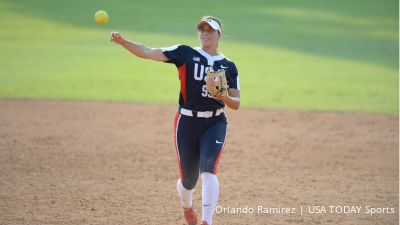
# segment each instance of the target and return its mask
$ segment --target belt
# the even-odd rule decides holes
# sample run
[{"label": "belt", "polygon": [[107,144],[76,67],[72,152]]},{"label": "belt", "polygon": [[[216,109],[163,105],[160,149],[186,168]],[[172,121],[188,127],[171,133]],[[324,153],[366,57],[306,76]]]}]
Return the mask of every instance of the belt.
[{"label": "belt", "polygon": [[210,118],[212,117],[221,115],[224,111],[224,109],[223,108],[212,111],[194,111],[186,109],[180,107],[179,109],[179,113],[183,115],[193,117],[206,118]]}]

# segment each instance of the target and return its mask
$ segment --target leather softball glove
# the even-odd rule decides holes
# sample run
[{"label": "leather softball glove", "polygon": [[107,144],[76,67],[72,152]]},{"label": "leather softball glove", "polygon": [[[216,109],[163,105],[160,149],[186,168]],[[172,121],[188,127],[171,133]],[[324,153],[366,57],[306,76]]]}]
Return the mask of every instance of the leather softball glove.
[{"label": "leather softball glove", "polygon": [[227,96],[228,92],[228,86],[226,77],[225,70],[214,71],[211,69],[207,72],[206,81],[207,89],[214,98],[219,98]]}]

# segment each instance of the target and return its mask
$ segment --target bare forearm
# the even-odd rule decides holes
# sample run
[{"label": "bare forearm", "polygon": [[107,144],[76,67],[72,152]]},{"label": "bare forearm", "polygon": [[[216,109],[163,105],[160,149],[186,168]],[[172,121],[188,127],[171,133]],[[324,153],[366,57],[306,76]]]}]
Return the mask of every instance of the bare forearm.
[{"label": "bare forearm", "polygon": [[167,61],[168,59],[163,53],[160,48],[149,48],[142,44],[130,41],[122,37],[122,35],[118,32],[112,32],[111,35],[111,41],[120,45],[135,55],[141,58],[147,59],[151,59],[157,61]]},{"label": "bare forearm", "polygon": [[150,49],[142,44],[134,42],[127,40],[123,40],[120,45],[135,55],[141,58],[143,58],[148,59],[147,55],[148,56],[151,49]]},{"label": "bare forearm", "polygon": [[232,109],[237,110],[239,109],[240,105],[240,98],[238,97],[233,97],[228,95],[228,96],[222,98],[222,100],[225,104],[227,106]]}]

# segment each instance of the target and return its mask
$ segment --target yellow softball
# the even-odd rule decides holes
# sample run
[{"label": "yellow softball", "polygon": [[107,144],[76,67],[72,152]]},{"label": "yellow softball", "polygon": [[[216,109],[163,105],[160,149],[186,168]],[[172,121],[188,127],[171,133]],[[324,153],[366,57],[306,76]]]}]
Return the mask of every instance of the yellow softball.
[{"label": "yellow softball", "polygon": [[94,20],[95,18],[96,23],[100,25],[104,25],[108,21],[109,17],[107,12],[103,10],[100,10],[96,12],[95,15]]}]

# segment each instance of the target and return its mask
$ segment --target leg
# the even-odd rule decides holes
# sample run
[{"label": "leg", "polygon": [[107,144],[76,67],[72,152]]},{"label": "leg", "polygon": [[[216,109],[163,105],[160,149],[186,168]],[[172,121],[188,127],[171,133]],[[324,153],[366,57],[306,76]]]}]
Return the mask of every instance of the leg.
[{"label": "leg", "polygon": [[179,179],[177,183],[177,187],[179,195],[180,196],[184,214],[184,217],[188,225],[196,225],[198,220],[196,211],[194,209],[192,203],[192,196],[194,191],[194,187],[192,190],[187,190],[182,184],[181,179]]},{"label": "leg", "polygon": [[208,225],[212,225],[212,217],[214,213],[217,203],[219,192],[219,185],[218,180],[216,175],[219,160],[225,144],[227,126],[226,122],[218,122],[210,127],[203,135],[201,140],[200,153],[200,168],[202,180],[202,221],[206,221]]},{"label": "leg", "polygon": [[197,224],[197,215],[192,205],[192,198],[195,186],[198,178],[199,172],[199,151],[197,146],[196,135],[194,135],[193,125],[194,121],[190,118],[185,117],[177,113],[175,120],[175,143],[179,169],[180,173],[180,178],[177,183],[177,189],[180,197],[185,219],[189,225],[193,225]]},{"label": "leg", "polygon": [[182,206],[185,208],[191,208],[192,206],[192,195],[193,197],[194,188],[190,190],[186,189],[183,185],[181,181],[181,179],[180,178],[177,182],[177,188],[181,201]]},{"label": "leg", "polygon": [[201,174],[202,180],[202,221],[204,221],[208,223],[208,225],[212,225],[212,217],[214,213],[217,203],[219,192],[219,185],[217,177],[215,174],[205,172]]},{"label": "leg", "polygon": [[200,173],[207,172],[213,174],[217,173],[218,164],[224,148],[225,147],[227,132],[227,124],[226,120],[220,119],[222,120],[212,125],[205,131],[201,137],[200,142]]},{"label": "leg", "polygon": [[198,146],[197,137],[200,135],[197,135],[199,129],[196,129],[196,124],[193,118],[180,115],[178,112],[175,119],[175,142],[176,152],[180,174],[180,179],[183,187],[188,190],[192,190],[196,185],[199,173],[199,166],[200,154]]}]

